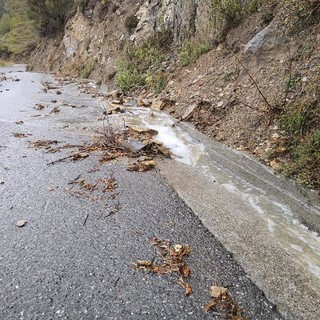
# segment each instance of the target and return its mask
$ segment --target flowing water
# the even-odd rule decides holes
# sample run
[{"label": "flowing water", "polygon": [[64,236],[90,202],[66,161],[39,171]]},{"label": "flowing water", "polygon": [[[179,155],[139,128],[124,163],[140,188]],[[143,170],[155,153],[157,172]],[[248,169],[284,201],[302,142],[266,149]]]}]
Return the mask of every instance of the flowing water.
[{"label": "flowing water", "polygon": [[311,231],[296,218],[297,214],[293,212],[288,204],[279,202],[275,197],[269,195],[268,193],[236,175],[231,172],[224,170],[223,164],[214,162],[207,152],[205,145],[191,138],[189,134],[177,125],[177,121],[165,113],[150,109],[134,107],[136,108],[130,108],[130,113],[119,116],[111,116],[114,118],[124,118],[128,126],[153,129],[159,131],[154,139],[162,143],[174,153],[175,160],[190,166],[200,168],[205,176],[213,181],[217,182],[224,188],[227,193],[235,194],[251,205],[255,210],[259,217],[265,221],[269,232],[272,236],[276,238],[280,245],[284,247],[294,255],[304,269],[311,273],[314,278],[313,284],[316,291],[320,292],[320,236],[315,232]]}]

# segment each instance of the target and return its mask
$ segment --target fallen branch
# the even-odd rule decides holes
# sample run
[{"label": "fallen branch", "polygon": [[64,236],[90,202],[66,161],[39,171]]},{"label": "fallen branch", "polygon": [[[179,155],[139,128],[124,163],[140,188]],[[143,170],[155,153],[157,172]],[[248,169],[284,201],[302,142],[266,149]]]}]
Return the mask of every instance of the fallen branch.
[{"label": "fallen branch", "polygon": [[258,84],[249,71],[237,57],[236,58],[237,62],[238,62],[250,78],[258,91],[260,95],[263,99],[270,111],[275,111],[275,109],[269,102],[266,97],[263,93]]}]

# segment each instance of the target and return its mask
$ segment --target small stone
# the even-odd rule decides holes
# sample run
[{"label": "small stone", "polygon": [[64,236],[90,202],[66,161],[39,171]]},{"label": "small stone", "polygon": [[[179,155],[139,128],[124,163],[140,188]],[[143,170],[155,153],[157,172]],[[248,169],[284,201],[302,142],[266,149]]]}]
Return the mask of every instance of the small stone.
[{"label": "small stone", "polygon": [[19,220],[18,222],[17,220],[16,226],[21,228],[25,226],[27,223],[27,221],[25,220]]},{"label": "small stone", "polygon": [[3,185],[4,183],[4,181],[0,180],[0,185]]},{"label": "small stone", "polygon": [[165,104],[162,100],[158,99],[160,100],[154,100],[152,103],[151,108],[159,111],[163,110],[165,106]]},{"label": "small stone", "polygon": [[221,101],[217,104],[218,109],[219,108],[223,107],[224,103],[225,102]]},{"label": "small stone", "polygon": [[183,122],[184,121],[187,121],[191,119],[194,114],[197,110],[198,108],[198,104],[194,104],[190,106],[186,111],[182,117]]}]

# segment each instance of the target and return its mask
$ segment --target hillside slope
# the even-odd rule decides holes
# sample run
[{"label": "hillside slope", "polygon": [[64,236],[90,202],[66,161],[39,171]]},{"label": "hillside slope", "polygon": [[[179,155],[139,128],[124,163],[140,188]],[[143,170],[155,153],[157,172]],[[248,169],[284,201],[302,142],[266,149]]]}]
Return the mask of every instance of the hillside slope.
[{"label": "hillside slope", "polygon": [[181,120],[193,122],[198,129],[215,139],[240,150],[249,150],[276,170],[281,171],[302,183],[316,189],[320,189],[320,109],[319,104],[320,86],[320,41],[319,26],[320,6],[316,0],[252,1],[195,0],[161,1],[155,0],[143,1],[104,1],[90,0],[84,4],[67,24],[62,38],[43,39],[31,59],[31,64],[35,67],[69,75],[94,78],[100,83],[107,83],[110,88],[117,85],[127,94],[134,93],[140,103],[158,101],[165,110]]}]

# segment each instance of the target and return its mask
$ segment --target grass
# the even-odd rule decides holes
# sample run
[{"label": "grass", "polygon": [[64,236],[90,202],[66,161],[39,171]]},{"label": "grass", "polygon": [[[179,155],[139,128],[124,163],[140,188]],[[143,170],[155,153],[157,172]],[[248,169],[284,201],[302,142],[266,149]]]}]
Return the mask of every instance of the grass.
[{"label": "grass", "polygon": [[95,68],[95,61],[92,60],[90,61],[78,71],[79,76],[84,79],[88,79],[90,75]]},{"label": "grass", "polygon": [[288,106],[281,117],[281,124],[283,129],[287,132],[289,139],[288,146],[290,161],[284,169],[285,174],[294,178],[299,182],[312,188],[320,189],[320,125],[320,107],[317,103],[304,106]]},{"label": "grass", "polygon": [[115,82],[120,89],[125,92],[141,87],[145,87],[153,91],[158,92],[162,91],[166,84],[166,76],[161,70],[161,63],[165,58],[164,52],[155,44],[154,39],[137,45],[130,44],[125,47],[123,57],[118,61],[116,69]]},{"label": "grass", "polygon": [[181,66],[184,67],[194,62],[203,54],[209,51],[212,47],[207,44],[199,43],[195,41],[185,41],[180,49],[179,56],[179,61]]}]

